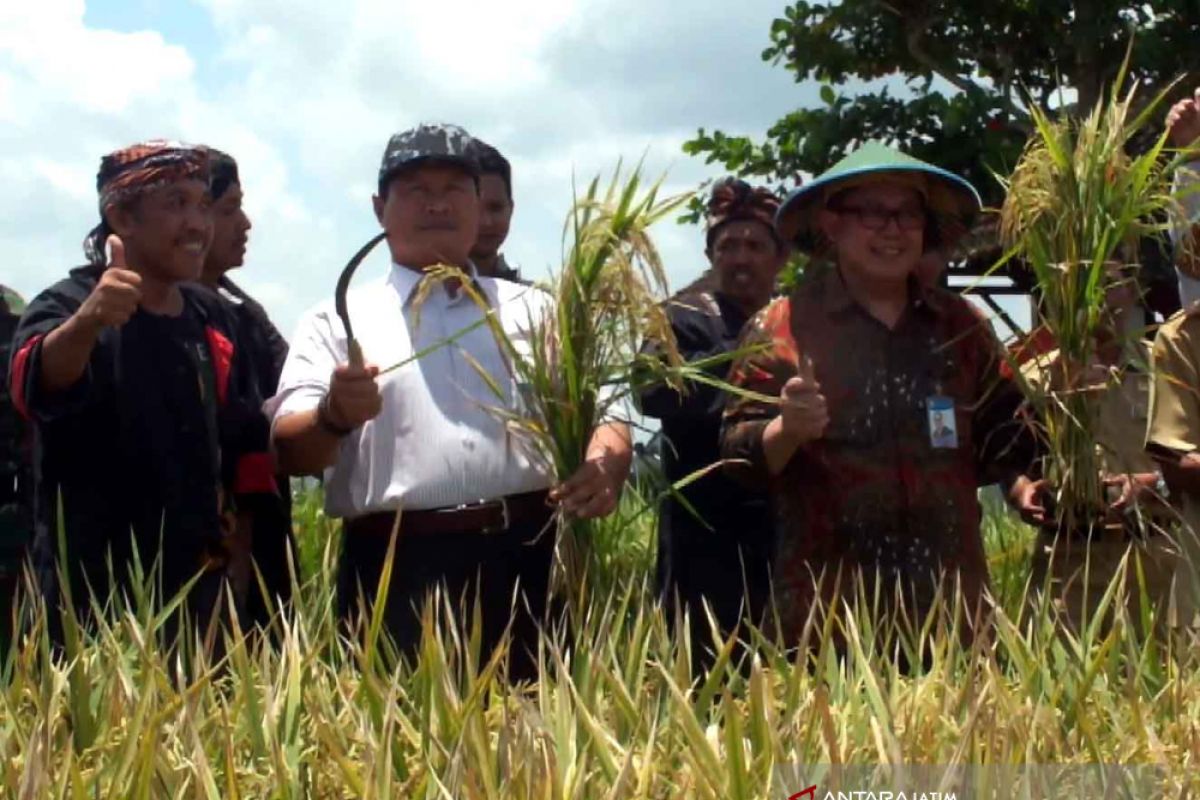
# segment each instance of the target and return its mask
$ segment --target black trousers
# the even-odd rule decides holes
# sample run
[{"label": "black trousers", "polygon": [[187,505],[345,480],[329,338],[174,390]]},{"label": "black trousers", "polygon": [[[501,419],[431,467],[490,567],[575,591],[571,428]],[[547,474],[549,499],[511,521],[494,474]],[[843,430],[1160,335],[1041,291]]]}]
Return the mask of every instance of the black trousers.
[{"label": "black trousers", "polygon": [[20,607],[21,577],[19,573],[13,572],[0,572],[0,661],[6,658],[11,644],[14,640],[14,633],[20,629],[18,625],[14,623]]},{"label": "black trousers", "polygon": [[252,495],[239,499],[242,509],[250,515],[253,527],[252,557],[268,593],[266,598],[256,580],[252,580],[246,599],[243,624],[268,625],[280,607],[286,608],[292,599],[292,571],[301,580],[297,558],[297,548],[292,530],[291,503],[290,490],[279,496],[266,494]]},{"label": "black trousers", "polygon": [[680,508],[670,508],[660,521],[656,575],[659,592],[673,624],[676,610],[688,612],[693,658],[693,669],[699,673],[711,667],[713,642],[705,605],[709,606],[722,637],[729,637],[745,619],[761,626],[770,601],[770,572],[774,538],[769,516],[758,509],[747,510],[738,520],[717,518],[711,531]]},{"label": "black trousers", "polygon": [[[556,539],[552,508],[499,533],[406,534],[402,526],[397,539],[384,616],[386,629],[402,656],[414,657],[420,644],[422,609],[438,586],[451,604],[455,622],[469,635],[477,599],[481,615],[481,658],[487,660],[511,623],[510,680],[536,679],[536,658],[539,628],[545,620],[550,576]],[[356,532],[353,520],[346,520],[338,576],[338,612],[343,621],[352,623],[361,611],[370,612],[379,588],[389,537],[373,532]]]}]

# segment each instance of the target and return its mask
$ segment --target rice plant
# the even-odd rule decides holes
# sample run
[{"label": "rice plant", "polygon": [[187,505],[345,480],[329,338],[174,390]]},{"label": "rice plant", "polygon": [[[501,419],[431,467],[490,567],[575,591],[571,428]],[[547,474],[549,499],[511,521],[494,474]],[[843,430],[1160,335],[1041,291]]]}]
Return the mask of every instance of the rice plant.
[{"label": "rice plant", "polygon": [[1136,87],[1123,91],[1123,72],[1107,97],[1081,121],[1067,116],[1055,120],[1034,104],[1029,107],[1036,131],[1010,177],[1003,181],[1008,192],[1000,216],[1000,235],[1008,250],[1003,260],[1017,259],[1029,268],[1035,280],[1038,318],[1051,331],[1058,346],[1057,357],[1046,365],[1047,380],[1027,387],[1049,450],[1047,474],[1056,491],[1057,520],[1066,529],[1081,530],[1103,516],[1105,505],[1095,436],[1098,393],[1093,376],[1098,333],[1106,326],[1105,295],[1115,282],[1132,279],[1140,265],[1122,258],[1142,239],[1165,233],[1167,216],[1177,205],[1171,191],[1171,175],[1183,156],[1168,157],[1165,132],[1140,152],[1134,152],[1134,141],[1146,130],[1169,88],[1143,105]]},{"label": "rice plant", "polygon": [[[481,660],[471,646],[473,633],[455,627],[444,605],[430,607],[418,660],[398,664],[359,637],[343,638],[329,611],[335,560],[319,536],[301,535],[302,560],[321,566],[298,590],[296,607],[274,621],[274,638],[226,629],[222,646],[161,647],[161,615],[146,607],[148,591],[117,599],[103,621],[79,627],[79,649],[69,657],[48,644],[45,609],[32,608],[32,623],[5,659],[0,695],[0,796],[23,798],[121,797],[288,798],[787,798],[812,784],[833,785],[836,773],[856,765],[876,771],[917,764],[1016,770],[1019,765],[1139,764],[1154,768],[1152,789],[1140,794],[1109,790],[1103,796],[1188,796],[1200,788],[1200,686],[1197,641],[1188,637],[1150,647],[1119,612],[1111,629],[1066,636],[1049,609],[1036,602],[1029,622],[1000,611],[990,638],[966,648],[947,629],[950,613],[902,647],[929,652],[922,668],[903,670],[867,611],[853,607],[836,616],[846,646],[833,648],[819,628],[803,656],[757,631],[744,631],[756,654],[738,664],[732,642],[672,638],[664,611],[648,596],[648,567],[612,574],[610,591],[593,596],[572,635],[548,634],[541,643],[539,683],[510,686],[501,676],[505,652]],[[989,552],[994,560],[1016,535],[1007,515],[991,518]],[[693,674],[690,647],[715,647],[719,655],[709,673]],[[1068,796],[1061,790],[1028,796]]]},{"label": "rice plant", "polygon": [[[645,185],[639,168],[626,177],[619,166],[605,188],[596,177],[575,200],[563,228],[563,265],[526,298],[533,312],[522,331],[505,330],[486,300],[459,269],[444,266],[428,270],[413,299],[418,312],[427,295],[446,280],[458,281],[483,312],[483,319],[508,361],[521,401],[516,408],[507,403],[507,387],[477,368],[497,400],[492,411],[557,480],[566,480],[584,463],[593,434],[605,421],[630,421],[630,396],[646,383],[664,381],[684,391],[688,380],[720,383],[703,371],[710,361],[684,363],[663,305],[668,294],[667,279],[649,229],[688,202],[688,193],[660,199],[661,181]],[[559,581],[575,602],[589,590],[589,580],[604,566],[607,523],[576,520],[560,515],[557,521]],[[647,339],[660,345],[657,357],[638,352]],[[732,361],[733,354],[718,358]]]},{"label": "rice plant", "polygon": [[[1144,792],[1101,787],[1114,796],[1186,796],[1200,790],[1200,642],[1191,630],[1149,639],[1127,614],[1121,576],[1110,586],[1111,623],[1069,632],[1027,579],[1031,535],[1000,503],[988,503],[984,529],[997,603],[990,631],[967,645],[954,631],[956,597],[949,589],[927,624],[915,631],[884,628],[867,602],[828,611],[797,648],[755,628],[738,631],[746,647],[715,634],[693,642],[687,625],[672,625],[651,590],[653,499],[629,491],[617,515],[588,529],[587,591],[576,591],[569,625],[549,626],[539,642],[539,681],[513,686],[504,678],[507,649],[481,654],[477,630],[459,625],[443,597],[428,605],[417,659],[396,659],[377,618],[367,621],[367,635],[347,635],[332,614],[339,526],[320,512],[320,491],[308,486],[294,502],[303,581],[294,587],[295,601],[263,631],[185,627],[181,642],[169,641],[165,614],[183,598],[155,601],[153,565],[136,569],[132,592],[93,600],[97,618],[88,624],[65,612],[68,646],[52,646],[48,626],[53,611],[25,597],[23,635],[0,660],[0,796],[34,799],[99,797],[296,798],[789,798],[812,786],[840,786],[838,772],[861,765],[885,782],[900,765],[993,768],[988,796],[1061,796],[1065,785],[1020,772],[1021,765],[1137,764],[1154,768]],[[682,200],[658,201],[655,186],[641,195],[637,175],[602,192],[594,181],[570,217],[565,268],[549,283],[547,320],[521,345],[491,324],[536,412],[505,417],[511,428],[536,442],[554,475],[565,476],[580,463],[590,433],[630,389],[623,381],[704,379],[696,365],[682,364],[658,303],[666,289],[646,228]],[[647,335],[666,343],[666,358],[640,362],[633,354]],[[711,669],[693,673],[696,647],[714,651]]]}]

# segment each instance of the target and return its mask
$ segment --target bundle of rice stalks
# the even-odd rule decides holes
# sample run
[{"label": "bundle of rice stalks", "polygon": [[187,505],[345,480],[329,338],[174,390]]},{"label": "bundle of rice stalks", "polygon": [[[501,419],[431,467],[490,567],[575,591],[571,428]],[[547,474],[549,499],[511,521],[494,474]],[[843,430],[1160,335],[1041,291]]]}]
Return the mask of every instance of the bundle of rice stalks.
[{"label": "bundle of rice stalks", "polygon": [[1036,282],[1038,320],[1052,333],[1058,348],[1057,357],[1045,365],[1044,380],[1027,385],[1048,447],[1047,476],[1056,490],[1056,516],[1062,527],[1074,529],[1091,524],[1105,507],[1096,438],[1098,392],[1087,376],[1094,374],[1098,335],[1106,326],[1106,294],[1120,281],[1134,280],[1140,264],[1125,262],[1121,254],[1135,252],[1139,239],[1164,233],[1168,213],[1177,205],[1171,191],[1171,175],[1179,159],[1167,158],[1165,132],[1145,152],[1131,154],[1130,142],[1147,126],[1169,88],[1135,112],[1139,105],[1136,87],[1122,95],[1122,77],[1117,78],[1110,96],[1081,121],[1071,118],[1053,119],[1031,103],[1036,131],[1010,178],[1003,180],[1008,191],[1001,213],[1000,235],[1007,249],[1002,263],[1016,258],[1028,266]]},{"label": "bundle of rice stalks", "polygon": [[[624,179],[619,166],[605,189],[596,177],[575,201],[564,226],[564,256],[562,268],[534,291],[528,327],[516,335],[502,327],[497,316],[459,270],[446,268],[430,269],[416,297],[416,303],[445,280],[457,278],[485,313],[484,320],[507,358],[521,401],[516,408],[506,402],[508,391],[480,371],[498,401],[493,410],[558,480],[566,480],[583,465],[593,433],[605,422],[628,421],[629,395],[648,382],[664,381],[682,389],[686,380],[713,380],[703,372],[704,364],[683,363],[662,301],[669,295],[665,271],[648,229],[686,204],[688,193],[660,199],[661,180],[644,189],[640,168]],[[574,593],[584,590],[591,524],[560,518],[560,562],[565,569],[565,583]],[[646,339],[660,343],[660,358],[638,359],[639,348]]]}]

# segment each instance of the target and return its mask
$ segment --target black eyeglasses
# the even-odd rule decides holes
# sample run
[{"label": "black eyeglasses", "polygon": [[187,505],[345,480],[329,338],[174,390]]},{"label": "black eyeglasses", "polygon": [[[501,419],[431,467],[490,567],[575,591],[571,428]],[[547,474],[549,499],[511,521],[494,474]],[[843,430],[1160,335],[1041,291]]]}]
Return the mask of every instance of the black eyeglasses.
[{"label": "black eyeglasses", "polygon": [[891,210],[876,206],[842,206],[830,209],[836,213],[855,216],[863,227],[873,231],[881,231],[885,229],[890,221],[895,220],[898,228],[907,231],[919,230],[924,228],[927,220],[926,210],[919,208],[904,208],[896,210]]}]

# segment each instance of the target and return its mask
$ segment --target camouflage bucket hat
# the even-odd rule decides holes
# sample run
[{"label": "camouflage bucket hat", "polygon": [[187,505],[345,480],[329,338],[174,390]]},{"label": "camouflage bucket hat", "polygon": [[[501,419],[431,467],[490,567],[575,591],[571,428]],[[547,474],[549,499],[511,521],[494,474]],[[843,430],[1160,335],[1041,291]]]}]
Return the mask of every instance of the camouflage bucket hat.
[{"label": "camouflage bucket hat", "polygon": [[389,179],[402,169],[423,162],[438,161],[459,166],[478,179],[480,168],[475,140],[461,127],[449,124],[422,124],[414,128],[394,134],[389,140],[381,161],[379,172],[379,183],[382,188]]}]

